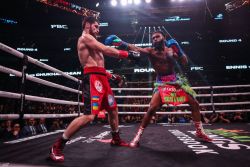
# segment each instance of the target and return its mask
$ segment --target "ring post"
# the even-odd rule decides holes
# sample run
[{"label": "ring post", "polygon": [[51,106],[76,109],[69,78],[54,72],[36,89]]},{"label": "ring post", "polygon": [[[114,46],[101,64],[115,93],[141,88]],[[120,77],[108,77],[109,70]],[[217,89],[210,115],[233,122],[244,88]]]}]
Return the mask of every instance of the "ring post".
[{"label": "ring post", "polygon": [[79,79],[78,84],[78,116],[79,118],[81,112],[80,109],[81,111],[80,104],[80,95],[81,83]]},{"label": "ring post", "polygon": [[22,120],[24,115],[24,110],[25,94],[25,89],[26,77],[26,73],[28,62],[28,56],[26,55],[24,55],[23,60],[22,74],[21,81],[21,89],[20,87],[21,101],[20,108],[19,119]]},{"label": "ring post", "polygon": [[212,105],[212,110],[214,114],[215,112],[214,99],[214,94],[213,90],[214,92],[213,86],[210,87],[211,91],[211,96],[210,100]]}]

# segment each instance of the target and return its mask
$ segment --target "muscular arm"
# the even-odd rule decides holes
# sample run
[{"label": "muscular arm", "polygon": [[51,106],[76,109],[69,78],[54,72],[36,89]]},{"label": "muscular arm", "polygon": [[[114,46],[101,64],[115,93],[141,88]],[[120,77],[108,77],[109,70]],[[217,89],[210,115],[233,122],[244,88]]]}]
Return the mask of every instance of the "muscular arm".
[{"label": "muscular arm", "polygon": [[92,36],[88,34],[83,34],[80,38],[80,43],[84,43],[86,45],[90,48],[94,50],[100,51],[101,52],[106,55],[117,57],[119,57],[119,51],[117,49],[105,46],[105,45],[99,42]]}]

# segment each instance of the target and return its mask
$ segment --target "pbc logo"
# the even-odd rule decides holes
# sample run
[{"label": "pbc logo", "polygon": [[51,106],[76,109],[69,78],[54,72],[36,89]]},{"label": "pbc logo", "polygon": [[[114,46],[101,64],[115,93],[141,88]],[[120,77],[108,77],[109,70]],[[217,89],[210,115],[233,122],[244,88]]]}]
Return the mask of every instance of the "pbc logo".
[{"label": "pbc logo", "polygon": [[197,66],[192,67],[190,68],[192,72],[193,71],[203,71],[203,67]]},{"label": "pbc logo", "polygon": [[68,29],[68,26],[66,25],[51,25],[51,29]]}]

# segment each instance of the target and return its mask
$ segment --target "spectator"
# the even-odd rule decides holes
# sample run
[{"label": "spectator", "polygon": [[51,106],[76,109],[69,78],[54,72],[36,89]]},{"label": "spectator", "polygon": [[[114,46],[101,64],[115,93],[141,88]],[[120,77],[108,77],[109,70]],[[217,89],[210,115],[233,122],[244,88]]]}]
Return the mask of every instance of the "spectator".
[{"label": "spectator", "polygon": [[12,139],[17,139],[21,137],[21,128],[19,123],[15,123],[13,127],[12,135]]},{"label": "spectator", "polygon": [[47,133],[48,131],[45,121],[45,118],[40,118],[39,121],[39,123],[36,127],[37,133]]},{"label": "spectator", "polygon": [[210,122],[210,123],[214,123],[219,121],[219,114],[214,112],[214,114],[213,112],[209,118]]},{"label": "spectator", "polygon": [[230,123],[231,121],[227,118],[226,114],[222,112],[222,113],[219,114],[219,121],[225,123]]},{"label": "spectator", "polygon": [[3,140],[7,140],[11,139],[12,135],[12,121],[10,120],[6,120],[4,126],[5,124],[3,132]]},{"label": "spectator", "polygon": [[55,119],[52,123],[51,127],[50,128],[51,131],[60,130],[61,129],[59,119]]},{"label": "spectator", "polygon": [[244,121],[242,117],[242,113],[240,112],[236,112],[233,118],[233,121],[236,122],[243,122]]},{"label": "spectator", "polygon": [[21,135],[25,137],[26,136],[36,135],[37,133],[35,126],[35,119],[34,118],[30,118],[29,120],[28,118],[27,124],[22,128]]}]

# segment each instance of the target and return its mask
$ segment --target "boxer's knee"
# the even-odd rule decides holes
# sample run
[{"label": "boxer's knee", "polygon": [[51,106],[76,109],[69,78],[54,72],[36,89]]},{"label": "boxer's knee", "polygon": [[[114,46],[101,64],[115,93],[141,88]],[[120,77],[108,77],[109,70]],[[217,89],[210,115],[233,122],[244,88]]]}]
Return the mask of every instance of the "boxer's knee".
[{"label": "boxer's knee", "polygon": [[77,121],[82,125],[83,125],[94,120],[95,119],[95,115],[83,115],[79,117],[78,116]]}]

